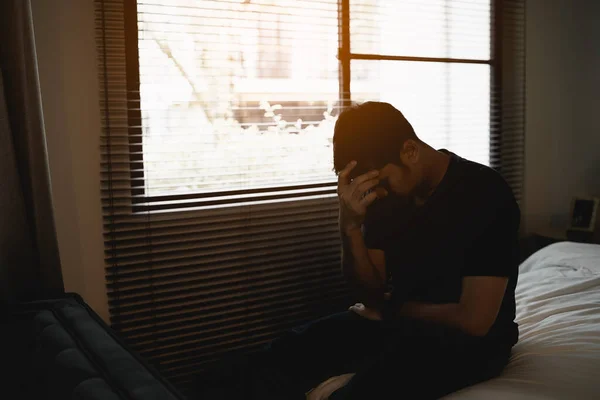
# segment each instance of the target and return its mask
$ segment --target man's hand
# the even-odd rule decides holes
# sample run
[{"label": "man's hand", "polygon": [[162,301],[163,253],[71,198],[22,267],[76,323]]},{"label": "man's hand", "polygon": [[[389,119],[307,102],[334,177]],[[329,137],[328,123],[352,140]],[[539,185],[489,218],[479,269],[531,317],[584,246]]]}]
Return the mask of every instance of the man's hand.
[{"label": "man's hand", "polygon": [[352,170],[356,165],[356,161],[351,161],[338,175],[338,186],[337,191],[340,203],[340,227],[344,233],[354,229],[360,228],[365,218],[367,207],[377,199],[380,195],[385,196],[387,192],[379,194],[375,191],[367,192],[379,184],[379,180],[377,178],[379,173],[375,170],[359,176],[350,182],[349,175]]},{"label": "man's hand", "polygon": [[374,308],[367,307],[361,303],[357,303],[349,308],[349,312],[350,311],[354,312],[364,318],[371,320],[380,321],[383,319],[380,311]]},{"label": "man's hand", "polygon": [[[347,310],[352,311],[361,316],[368,319],[373,320],[382,320],[383,318],[381,311],[375,308],[366,306],[362,303],[357,303],[351,307]],[[385,293],[384,296],[385,300],[391,300],[391,293]]]}]

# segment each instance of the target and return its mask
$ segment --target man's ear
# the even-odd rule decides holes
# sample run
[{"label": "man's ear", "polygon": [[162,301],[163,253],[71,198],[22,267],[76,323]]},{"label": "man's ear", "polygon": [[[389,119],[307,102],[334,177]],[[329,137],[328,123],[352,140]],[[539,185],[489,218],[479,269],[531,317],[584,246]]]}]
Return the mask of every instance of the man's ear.
[{"label": "man's ear", "polygon": [[417,163],[419,159],[419,147],[416,141],[412,140],[413,139],[409,139],[404,142],[401,152],[400,156],[402,161],[405,165],[413,165]]}]

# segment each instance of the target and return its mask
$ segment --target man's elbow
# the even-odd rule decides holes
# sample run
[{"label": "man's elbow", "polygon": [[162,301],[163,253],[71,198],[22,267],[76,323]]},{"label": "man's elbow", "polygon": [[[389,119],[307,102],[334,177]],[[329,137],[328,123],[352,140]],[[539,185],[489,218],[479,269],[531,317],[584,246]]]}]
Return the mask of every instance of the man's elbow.
[{"label": "man's elbow", "polygon": [[472,336],[481,337],[483,337],[487,335],[491,327],[492,326],[488,326],[479,324],[473,324],[466,326],[463,330],[468,334]]},{"label": "man's elbow", "polygon": [[491,321],[479,318],[475,318],[471,316],[467,316],[467,318],[463,319],[462,330],[466,333],[472,336],[482,337],[488,334],[492,326],[494,321]]}]

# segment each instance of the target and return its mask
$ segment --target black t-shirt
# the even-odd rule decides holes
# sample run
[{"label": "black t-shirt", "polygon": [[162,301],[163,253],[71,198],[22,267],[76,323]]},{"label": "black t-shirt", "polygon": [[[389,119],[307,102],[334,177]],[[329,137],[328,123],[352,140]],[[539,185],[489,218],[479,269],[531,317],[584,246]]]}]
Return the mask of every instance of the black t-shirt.
[{"label": "black t-shirt", "polygon": [[405,301],[415,301],[438,304],[459,302],[462,289],[462,278],[468,276],[496,276],[509,278],[504,298],[496,320],[487,336],[508,345],[516,343],[518,336],[518,328],[515,322],[515,290],[518,274],[518,232],[520,221],[520,211],[510,188],[501,176],[493,169],[442,150],[451,156],[447,172],[434,192],[422,206],[409,205],[392,196],[377,201],[369,207],[363,229],[367,248],[384,250],[389,283],[393,287],[391,303],[398,305]]}]

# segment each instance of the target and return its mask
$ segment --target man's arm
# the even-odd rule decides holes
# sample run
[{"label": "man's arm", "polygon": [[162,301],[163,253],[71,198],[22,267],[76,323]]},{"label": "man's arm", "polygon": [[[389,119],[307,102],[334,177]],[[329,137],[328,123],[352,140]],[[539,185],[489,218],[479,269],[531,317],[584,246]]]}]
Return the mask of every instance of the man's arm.
[{"label": "man's arm", "polygon": [[342,270],[344,276],[358,297],[368,307],[379,309],[383,306],[384,301],[385,283],[385,257],[383,251],[374,249],[367,249],[362,233],[360,229],[355,228],[347,231],[342,230]]},{"label": "man's arm", "polygon": [[367,207],[378,198],[387,195],[388,192],[371,190],[379,183],[377,171],[372,171],[350,180],[350,173],[357,164],[353,161],[346,166],[338,175],[338,195],[340,202],[340,208],[339,225],[342,238],[342,270],[345,277],[359,298],[369,306],[378,308],[383,304],[385,284],[385,269],[383,251],[368,250],[364,241],[361,228],[365,218]]},{"label": "man's arm", "polygon": [[[518,266],[516,255],[520,217],[518,206],[509,192],[500,190],[496,191],[490,190],[487,194],[491,196],[480,204],[489,204],[488,208],[480,208],[481,214],[472,219],[478,221],[482,229],[482,233],[474,239],[466,256],[465,263],[461,270],[462,280],[462,290],[459,303],[438,305],[406,302],[399,310],[393,310],[400,315],[415,317],[447,324],[458,328],[471,335],[485,336],[494,323],[503,301],[509,278]],[[499,190],[503,188],[502,184],[498,186]]]},{"label": "man's arm", "polygon": [[466,333],[475,336],[485,336],[495,321],[503,299],[507,284],[509,278],[488,276],[472,276],[463,278],[463,289],[459,303],[441,304],[430,304],[414,302],[407,302],[398,310],[397,315],[417,318],[445,324],[456,327]]}]

